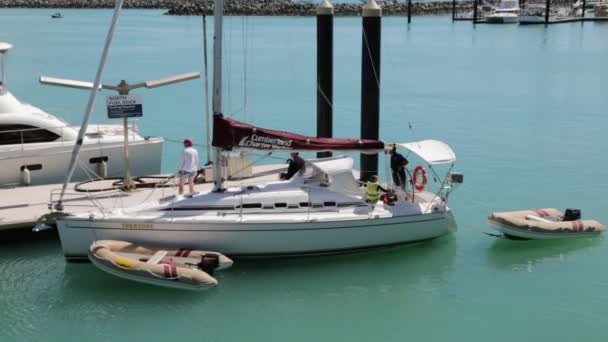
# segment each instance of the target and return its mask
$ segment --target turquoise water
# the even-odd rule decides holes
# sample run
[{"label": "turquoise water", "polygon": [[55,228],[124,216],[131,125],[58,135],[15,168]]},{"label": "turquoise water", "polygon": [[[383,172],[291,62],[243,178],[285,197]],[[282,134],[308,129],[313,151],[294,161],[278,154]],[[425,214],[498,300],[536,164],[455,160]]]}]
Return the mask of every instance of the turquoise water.
[{"label": "turquoise water", "polygon": [[[582,207],[584,216],[608,222],[604,197],[608,190],[608,167],[604,129],[608,126],[606,89],[608,77],[608,24],[578,23],[543,27],[493,26],[452,23],[448,17],[415,17],[409,29],[402,18],[385,18],[383,23],[381,135],[387,140],[440,139],[450,142],[458,156],[457,169],[465,174],[465,183],[451,198],[459,226],[457,234],[428,243],[343,256],[267,261],[238,262],[233,269],[219,274],[220,287],[203,293],[180,292],[130,283],[102,273],[89,264],[65,264],[57,239],[0,244],[0,341],[91,341],[192,339],[199,341],[277,340],[424,341],[605,341],[608,332],[602,323],[608,311],[608,245],[604,238],[549,242],[519,242],[499,240],[481,233],[490,230],[485,218],[490,211],[537,207]],[[225,106],[229,115],[260,125],[315,134],[315,26],[313,18],[227,18],[225,37],[227,42]],[[43,75],[92,80],[111,14],[108,10],[63,10],[64,20],[49,20],[52,10],[4,10],[0,11],[0,40],[16,44],[9,61],[8,85],[19,98],[79,123],[88,95],[85,91],[38,86],[36,77]],[[202,68],[201,18],[161,16],[162,11],[124,11],[105,77],[107,83],[116,83],[122,78],[134,82]],[[204,141],[203,84],[201,80],[143,92],[145,115],[138,123],[144,135],[159,135],[178,140],[188,136]],[[356,137],[359,131],[360,19],[339,17],[335,22],[335,136]],[[164,170],[170,173],[176,163],[179,145],[166,143]],[[100,96],[94,121],[105,122],[104,99]],[[247,64],[246,100],[243,63]]]}]

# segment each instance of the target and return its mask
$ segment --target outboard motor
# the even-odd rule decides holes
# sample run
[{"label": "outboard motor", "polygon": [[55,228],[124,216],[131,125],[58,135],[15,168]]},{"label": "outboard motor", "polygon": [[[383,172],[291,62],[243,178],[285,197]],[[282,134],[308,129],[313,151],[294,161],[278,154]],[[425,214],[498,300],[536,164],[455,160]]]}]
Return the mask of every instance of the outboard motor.
[{"label": "outboard motor", "polygon": [[581,218],[581,210],[579,209],[566,208],[563,218],[563,221],[573,221],[580,220]]},{"label": "outboard motor", "polygon": [[219,256],[210,254],[211,255],[204,255],[201,257],[201,261],[198,265],[199,268],[210,275],[213,275],[214,271],[219,267]]}]

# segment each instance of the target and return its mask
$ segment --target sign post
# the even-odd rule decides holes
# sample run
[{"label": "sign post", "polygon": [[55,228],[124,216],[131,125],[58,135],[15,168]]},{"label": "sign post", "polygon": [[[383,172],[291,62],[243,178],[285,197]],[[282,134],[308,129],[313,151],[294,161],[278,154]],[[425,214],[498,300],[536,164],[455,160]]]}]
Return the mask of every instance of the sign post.
[{"label": "sign post", "polygon": [[128,95],[129,90],[119,86],[119,95],[108,95],[106,99],[107,103],[107,108],[108,118],[123,118],[124,146],[125,178],[124,176],[123,189],[126,191],[130,191],[134,189],[134,186],[131,181],[130,168],[130,163],[128,153],[128,117],[142,117],[143,113],[142,100],[141,95]]}]

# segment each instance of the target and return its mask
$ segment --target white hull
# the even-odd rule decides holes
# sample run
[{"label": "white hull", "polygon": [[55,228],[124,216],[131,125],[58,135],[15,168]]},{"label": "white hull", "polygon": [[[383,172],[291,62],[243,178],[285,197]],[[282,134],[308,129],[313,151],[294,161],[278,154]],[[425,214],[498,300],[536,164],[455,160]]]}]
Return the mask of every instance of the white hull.
[{"label": "white hull", "polygon": [[142,219],[122,220],[106,220],[97,218],[94,222],[83,218],[67,217],[57,222],[64,254],[68,259],[79,258],[86,258],[88,248],[94,240],[104,239],[129,241],[134,243],[167,247],[176,246],[217,251],[230,256],[269,256],[336,253],[367,248],[408,243],[436,238],[455,231],[456,227],[451,211],[395,217],[371,218],[320,222],[313,220],[302,222],[252,222],[212,223],[162,222]]},{"label": "white hull", "polygon": [[585,237],[596,236],[602,233],[601,231],[583,232],[563,232],[555,233],[541,232],[535,231],[514,227],[507,225],[501,224],[497,222],[490,220],[492,227],[504,234],[508,236],[523,239],[565,239]]},{"label": "white hull", "polygon": [[[69,165],[74,144],[69,142],[46,143],[44,148],[23,151],[7,152],[0,158],[0,185],[21,185],[21,168],[25,165],[41,165],[42,169],[30,171],[31,177],[31,185],[37,185],[57,183],[63,182]],[[148,139],[129,143],[129,152],[132,175],[138,176],[159,174],[161,170],[161,161],[163,145],[163,140],[158,138],[152,138]],[[94,158],[107,157],[107,177],[118,177],[124,175],[124,146],[119,142],[113,143],[94,143],[84,144],[80,156],[80,161],[94,172],[97,172],[97,163],[90,163],[90,159]],[[89,179],[82,167],[77,167],[72,180],[77,181]]]}]

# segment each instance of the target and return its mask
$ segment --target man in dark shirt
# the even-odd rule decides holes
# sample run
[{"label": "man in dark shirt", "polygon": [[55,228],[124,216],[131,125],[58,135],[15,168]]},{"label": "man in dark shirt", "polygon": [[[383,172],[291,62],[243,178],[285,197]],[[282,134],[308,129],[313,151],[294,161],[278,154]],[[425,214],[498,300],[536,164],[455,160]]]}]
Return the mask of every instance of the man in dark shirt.
[{"label": "man in dark shirt", "polygon": [[406,177],[405,168],[409,162],[405,157],[396,151],[396,147],[394,144],[393,147],[389,152],[391,156],[390,161],[390,165],[392,172],[392,176],[395,186],[400,187],[405,191],[406,187]]},{"label": "man in dark shirt", "polygon": [[289,163],[288,168],[286,173],[282,173],[280,176],[281,179],[288,180],[292,178],[297,172],[302,171],[305,169],[305,163],[304,159],[300,157],[298,152],[292,152],[291,155],[292,158],[289,161]]}]

